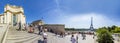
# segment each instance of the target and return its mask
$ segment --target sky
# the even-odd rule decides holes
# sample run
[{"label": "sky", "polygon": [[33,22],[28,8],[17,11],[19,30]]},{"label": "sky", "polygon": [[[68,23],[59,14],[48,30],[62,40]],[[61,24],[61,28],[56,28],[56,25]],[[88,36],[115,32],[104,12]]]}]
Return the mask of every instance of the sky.
[{"label": "sky", "polygon": [[26,21],[27,23],[31,23],[31,22],[36,20],[41,19],[43,20],[45,24],[65,24],[65,27],[74,28],[89,28],[90,26],[91,21],[91,17],[93,17],[93,24],[94,28],[97,28],[105,26],[110,26],[115,25],[120,26],[120,0],[0,0],[0,13],[3,13],[4,11],[4,6],[7,4],[19,6],[22,6],[24,9],[24,13],[26,17]]}]

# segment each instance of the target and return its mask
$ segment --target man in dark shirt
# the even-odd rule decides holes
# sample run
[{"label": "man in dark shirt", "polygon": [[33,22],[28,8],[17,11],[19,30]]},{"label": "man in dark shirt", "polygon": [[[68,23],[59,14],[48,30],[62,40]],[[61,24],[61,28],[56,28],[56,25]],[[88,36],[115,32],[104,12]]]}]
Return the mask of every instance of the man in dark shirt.
[{"label": "man in dark shirt", "polygon": [[42,31],[42,26],[40,25],[38,25],[38,29],[39,31],[38,35],[40,35]]}]

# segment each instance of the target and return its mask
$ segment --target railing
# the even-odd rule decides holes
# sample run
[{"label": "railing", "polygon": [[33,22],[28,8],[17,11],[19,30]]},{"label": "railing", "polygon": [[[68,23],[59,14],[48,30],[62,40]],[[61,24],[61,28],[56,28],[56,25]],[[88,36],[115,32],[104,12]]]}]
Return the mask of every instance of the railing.
[{"label": "railing", "polygon": [[0,27],[3,27],[1,28],[0,29],[0,43],[5,43],[6,37],[9,29],[9,25],[7,24],[0,24]]}]

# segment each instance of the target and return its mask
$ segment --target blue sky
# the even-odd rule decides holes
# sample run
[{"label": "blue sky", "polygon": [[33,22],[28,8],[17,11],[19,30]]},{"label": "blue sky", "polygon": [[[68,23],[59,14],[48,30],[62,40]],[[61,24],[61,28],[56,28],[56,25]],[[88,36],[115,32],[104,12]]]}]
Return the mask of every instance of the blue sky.
[{"label": "blue sky", "polygon": [[43,18],[44,21],[47,25],[47,23],[50,24],[64,24],[67,26],[65,27],[80,28],[89,28],[90,26],[89,27],[90,23],[90,18],[93,17],[93,20],[94,24],[93,24],[95,28],[106,26],[116,25],[120,26],[120,0],[0,0],[0,13],[3,13],[4,11],[4,7],[7,3],[8,4],[14,5],[21,6],[24,8],[24,12],[26,13],[24,13],[26,16],[26,20],[27,22],[31,22],[35,20],[37,20]]}]

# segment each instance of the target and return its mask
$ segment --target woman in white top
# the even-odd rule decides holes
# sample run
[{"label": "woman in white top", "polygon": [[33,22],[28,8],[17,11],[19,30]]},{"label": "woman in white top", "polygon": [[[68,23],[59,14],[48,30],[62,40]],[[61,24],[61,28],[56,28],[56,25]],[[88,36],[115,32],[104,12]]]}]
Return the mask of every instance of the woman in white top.
[{"label": "woman in white top", "polygon": [[47,43],[47,36],[48,36],[46,32],[47,32],[47,29],[44,29],[43,34],[43,40],[44,38],[43,43]]}]

